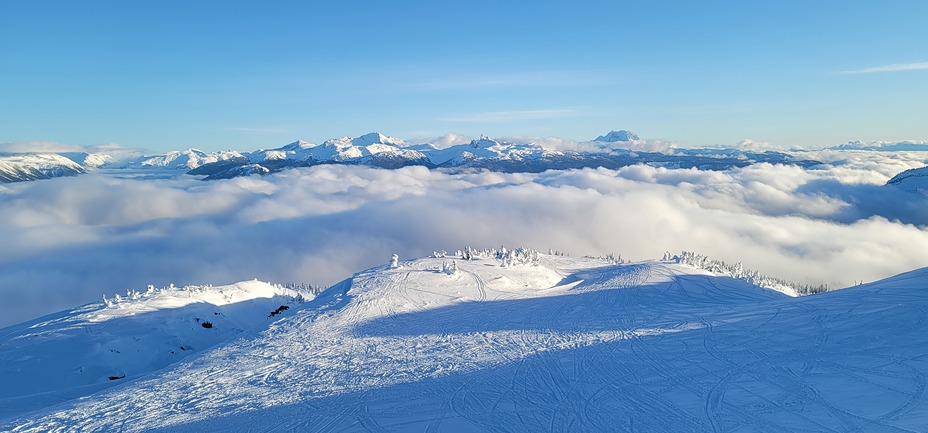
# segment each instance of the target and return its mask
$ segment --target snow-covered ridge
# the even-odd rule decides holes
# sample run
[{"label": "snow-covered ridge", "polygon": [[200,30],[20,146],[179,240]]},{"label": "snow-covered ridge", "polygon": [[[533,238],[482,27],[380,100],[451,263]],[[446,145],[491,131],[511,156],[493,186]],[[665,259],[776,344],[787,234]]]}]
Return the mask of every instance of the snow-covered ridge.
[{"label": "snow-covered ridge", "polygon": [[24,408],[38,408],[53,402],[111,386],[122,380],[131,380],[168,366],[243,333],[261,329],[313,297],[312,293],[299,291],[258,281],[246,281],[224,286],[149,287],[146,291],[134,291],[103,297],[103,302],[94,303],[0,330],[0,365],[5,366],[0,372],[0,400]]},{"label": "snow-covered ridge", "polygon": [[133,167],[145,167],[160,168],[180,170],[191,170],[206,164],[216,163],[233,160],[243,160],[245,156],[241,153],[236,151],[212,152],[206,152],[193,148],[180,151],[171,151],[163,155],[147,156],[138,159],[129,163],[128,166]]},{"label": "snow-covered ridge", "polygon": [[887,186],[893,186],[906,191],[919,193],[928,194],[928,167],[923,167],[907,170],[898,174],[887,182]]},{"label": "snow-covered ridge", "polygon": [[65,176],[72,176],[85,173],[85,169],[75,162],[63,156],[56,154],[0,154],[0,182],[15,182],[37,180]]}]

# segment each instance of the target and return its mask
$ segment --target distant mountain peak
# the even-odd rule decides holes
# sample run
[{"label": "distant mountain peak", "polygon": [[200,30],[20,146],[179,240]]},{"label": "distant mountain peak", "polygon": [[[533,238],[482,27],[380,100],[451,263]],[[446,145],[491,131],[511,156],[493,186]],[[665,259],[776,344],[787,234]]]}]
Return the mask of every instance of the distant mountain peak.
[{"label": "distant mountain peak", "polygon": [[499,144],[498,142],[488,137],[487,135],[481,134],[480,138],[475,140],[471,140],[470,147],[475,148],[485,148]]},{"label": "distant mountain peak", "polygon": [[350,140],[353,146],[367,146],[375,144],[384,144],[398,146],[404,144],[404,141],[402,140],[384,135],[378,132],[372,132]]},{"label": "distant mountain peak", "polygon": [[613,130],[606,134],[598,137],[593,141],[602,142],[624,142],[640,140],[639,136],[633,132],[625,130],[621,130],[617,131]]}]

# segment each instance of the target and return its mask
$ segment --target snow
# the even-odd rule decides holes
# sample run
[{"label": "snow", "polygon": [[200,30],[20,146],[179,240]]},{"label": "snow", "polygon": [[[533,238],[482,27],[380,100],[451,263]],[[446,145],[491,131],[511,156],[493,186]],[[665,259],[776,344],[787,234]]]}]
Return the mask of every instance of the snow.
[{"label": "snow", "polygon": [[248,281],[225,286],[197,286],[156,289],[152,286],[145,292],[129,292],[119,297],[111,296],[105,302],[88,305],[1,330],[0,353],[0,384],[1,417],[10,410],[26,411],[82,396],[163,368],[184,358],[248,331],[265,327],[271,322],[267,315],[282,305],[297,305],[305,299],[301,293],[257,281]]},{"label": "snow", "polygon": [[893,186],[905,191],[926,194],[928,194],[928,167],[921,167],[923,168],[918,168],[907,170],[898,174],[887,182],[887,186]]},{"label": "snow", "polygon": [[613,130],[606,134],[598,137],[593,141],[602,142],[624,142],[640,140],[639,136],[634,133],[630,131],[622,130],[617,131]]},{"label": "snow", "polygon": [[85,173],[82,166],[63,156],[56,154],[12,154],[4,155],[0,154],[0,183],[37,180],[63,176],[71,176]]},{"label": "snow", "polygon": [[[180,173],[204,176],[208,180],[277,172],[284,169],[322,164],[352,164],[391,169],[414,165],[445,168],[470,168],[504,172],[541,172],[546,170],[591,167],[617,168],[637,164],[646,164],[654,166],[723,170],[759,162],[784,163],[808,166],[820,164],[816,161],[806,161],[781,153],[753,153],[741,151],[722,152],[716,149],[653,149],[645,151],[653,146],[633,133],[624,131],[613,131],[590,142],[559,148],[561,140],[541,139],[525,142],[496,141],[486,136],[463,144],[451,145],[413,144],[375,132],[356,137],[333,138],[319,144],[299,140],[280,147],[246,152],[233,151],[207,152],[193,148],[139,157],[123,148],[115,148],[112,153],[63,152],[59,155],[74,161],[73,167],[27,173],[18,171],[6,179],[0,165],[0,180],[30,180],[83,173],[85,169],[105,169],[114,175],[153,178],[175,177]],[[643,152],[630,152],[628,145]]]},{"label": "snow", "polygon": [[525,143],[521,144],[505,142],[501,143],[482,135],[481,139],[473,140],[467,144],[453,146],[443,149],[437,149],[427,153],[428,157],[433,164],[440,166],[464,166],[471,165],[478,161],[516,161],[536,159],[543,157],[555,157],[563,155],[563,152],[548,149],[536,143]]},{"label": "snow", "polygon": [[[403,261],[394,269],[385,265],[356,274],[270,324],[268,328],[198,352],[171,366],[91,394],[31,413],[17,400],[4,400],[7,421],[0,421],[0,430],[33,431],[495,431],[925,431],[928,426],[928,360],[923,356],[928,337],[923,331],[928,315],[928,268],[845,290],[796,298],[670,261],[611,264],[598,259],[520,253],[524,260],[510,260],[505,268],[492,254],[476,254],[472,261],[450,256]],[[94,334],[82,328],[108,323],[122,329],[148,314],[125,315],[93,322],[97,310],[62,314],[87,318],[77,326],[54,325],[69,330],[75,343]],[[20,357],[47,352],[4,348],[4,373]],[[29,379],[47,383],[38,367],[15,388],[34,388]],[[29,326],[3,329],[4,341],[15,341]]]},{"label": "snow", "polygon": [[259,150],[248,155],[249,160],[257,164],[273,161],[289,161],[299,163],[330,163],[334,162],[345,163],[370,163],[371,158],[377,156],[392,156],[414,160],[426,158],[421,152],[411,149],[403,149],[404,141],[374,132],[356,138],[346,137],[328,140],[319,145],[303,141],[294,142],[277,149]]},{"label": "snow", "polygon": [[237,151],[213,152],[206,152],[193,148],[180,151],[171,151],[161,155],[148,156],[140,158],[127,165],[130,167],[143,167],[178,170],[192,170],[206,164],[232,160],[242,160],[246,157]]}]

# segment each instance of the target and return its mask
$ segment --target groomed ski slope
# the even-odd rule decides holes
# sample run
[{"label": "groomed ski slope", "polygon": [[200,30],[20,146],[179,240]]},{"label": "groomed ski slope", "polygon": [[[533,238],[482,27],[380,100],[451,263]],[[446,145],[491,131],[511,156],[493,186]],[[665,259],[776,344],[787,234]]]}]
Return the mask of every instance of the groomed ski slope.
[{"label": "groomed ski slope", "polygon": [[458,269],[452,276],[439,270],[452,259],[438,258],[400,262],[401,268],[380,267],[359,273],[270,325],[266,330],[188,357],[174,366],[77,401],[0,421],[2,431],[137,431],[192,432],[219,431],[565,431],[722,432],[761,431],[824,432],[846,431],[893,432],[928,431],[928,403],[925,393],[928,364],[926,322],[928,270],[918,270],[879,282],[814,296],[794,298],[673,263],[655,261],[611,266],[595,259],[540,256],[540,266],[518,265],[505,269],[494,257],[455,262]]}]

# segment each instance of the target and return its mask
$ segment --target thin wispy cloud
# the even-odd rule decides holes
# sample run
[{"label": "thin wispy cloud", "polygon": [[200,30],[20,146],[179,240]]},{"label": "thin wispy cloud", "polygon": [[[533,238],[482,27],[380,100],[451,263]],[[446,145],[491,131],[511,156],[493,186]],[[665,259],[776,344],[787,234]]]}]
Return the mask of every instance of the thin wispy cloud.
[{"label": "thin wispy cloud", "polygon": [[907,63],[893,64],[874,67],[842,71],[841,74],[866,74],[873,73],[894,72],[920,70],[928,70],[928,62],[917,62],[913,63]]},{"label": "thin wispy cloud", "polygon": [[234,132],[246,134],[272,134],[288,132],[287,130],[279,128],[268,127],[264,128],[256,127],[235,127],[231,128],[224,128],[223,131]]},{"label": "thin wispy cloud", "polygon": [[531,110],[499,111],[472,113],[441,118],[438,120],[454,122],[501,122],[546,119],[561,118],[577,116],[580,112],[576,109],[567,108],[563,109],[543,109]]}]

